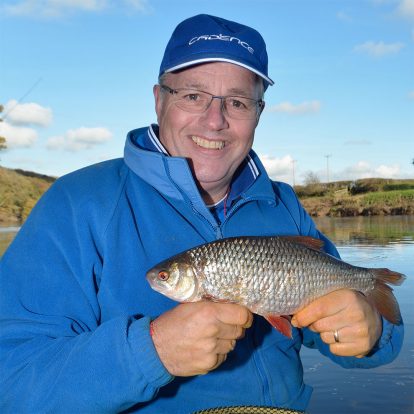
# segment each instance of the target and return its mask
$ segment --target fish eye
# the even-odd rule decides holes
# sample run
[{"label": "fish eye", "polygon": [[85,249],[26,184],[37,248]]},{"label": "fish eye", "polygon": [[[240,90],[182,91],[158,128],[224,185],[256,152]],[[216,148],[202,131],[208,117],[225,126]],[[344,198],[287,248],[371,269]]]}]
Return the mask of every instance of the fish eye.
[{"label": "fish eye", "polygon": [[163,270],[159,271],[158,275],[158,279],[162,281],[167,281],[169,278],[169,273],[167,271]]}]

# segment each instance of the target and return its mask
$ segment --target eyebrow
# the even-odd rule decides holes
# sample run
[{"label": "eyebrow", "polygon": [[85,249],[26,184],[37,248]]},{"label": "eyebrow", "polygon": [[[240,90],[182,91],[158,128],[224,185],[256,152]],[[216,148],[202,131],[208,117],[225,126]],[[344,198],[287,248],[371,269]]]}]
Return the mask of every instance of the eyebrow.
[{"label": "eyebrow", "polygon": [[[226,95],[231,95],[249,97],[250,94],[248,93],[246,89],[235,87],[236,88],[231,88],[227,91]],[[189,83],[185,83],[185,88],[196,89],[208,92],[206,89],[208,89],[206,84],[197,82],[192,82],[190,81]]]}]

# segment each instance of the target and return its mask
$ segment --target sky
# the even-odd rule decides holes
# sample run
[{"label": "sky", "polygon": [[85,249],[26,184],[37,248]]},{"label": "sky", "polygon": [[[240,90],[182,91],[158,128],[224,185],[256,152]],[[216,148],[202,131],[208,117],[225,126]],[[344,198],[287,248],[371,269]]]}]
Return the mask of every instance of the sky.
[{"label": "sky", "polygon": [[0,5],[0,103],[5,107],[0,116],[0,136],[6,137],[7,150],[0,152],[0,166],[17,168],[55,176],[60,176],[91,164],[122,156],[127,131],[156,122],[152,89],[157,80],[159,67],[166,44],[176,25],[186,18],[202,12],[237,21],[257,29],[265,39],[269,58],[269,76],[276,82],[265,94],[266,107],[256,131],[253,149],[258,153],[272,178],[294,184],[304,183],[313,173],[322,181],[352,180],[371,177],[394,178],[414,178],[414,0],[62,0],[1,0]]}]

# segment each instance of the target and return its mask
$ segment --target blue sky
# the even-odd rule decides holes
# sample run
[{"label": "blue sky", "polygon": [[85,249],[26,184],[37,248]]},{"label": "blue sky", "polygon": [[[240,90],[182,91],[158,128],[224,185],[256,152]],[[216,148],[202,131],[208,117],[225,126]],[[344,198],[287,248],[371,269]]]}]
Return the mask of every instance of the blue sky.
[{"label": "blue sky", "polygon": [[310,172],[317,174],[322,181],[370,177],[403,178],[414,177],[414,55],[414,0],[203,0],[2,0],[0,7],[0,103],[4,105],[0,133],[7,138],[8,149],[0,154],[0,165],[10,168],[18,168],[58,176],[96,162],[122,156],[125,136],[129,130],[155,122],[152,87],[157,80],[159,66],[165,46],[174,28],[181,20],[199,13],[209,13],[250,25],[261,32],[267,44],[269,59],[269,74],[276,84],[265,93],[266,107],[256,132],[254,149],[260,154],[272,178],[299,185]]}]

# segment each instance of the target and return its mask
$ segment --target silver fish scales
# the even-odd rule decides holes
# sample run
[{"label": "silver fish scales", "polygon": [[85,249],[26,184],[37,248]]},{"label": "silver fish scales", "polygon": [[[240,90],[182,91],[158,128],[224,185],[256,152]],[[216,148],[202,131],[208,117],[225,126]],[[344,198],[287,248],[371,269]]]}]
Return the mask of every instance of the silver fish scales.
[{"label": "silver fish scales", "polygon": [[399,323],[400,319],[398,304],[388,284],[401,284],[405,275],[385,269],[373,269],[354,266],[320,251],[323,244],[321,240],[300,236],[274,237],[238,237],[223,239],[193,248],[162,262],[147,273],[148,281],[154,289],[177,301],[195,301],[203,299],[239,303],[247,307],[253,312],[263,316],[278,329],[286,334],[286,330],[281,329],[279,317],[293,314],[317,298],[332,291],[343,288],[358,290],[374,303],[382,315],[394,323]]}]

